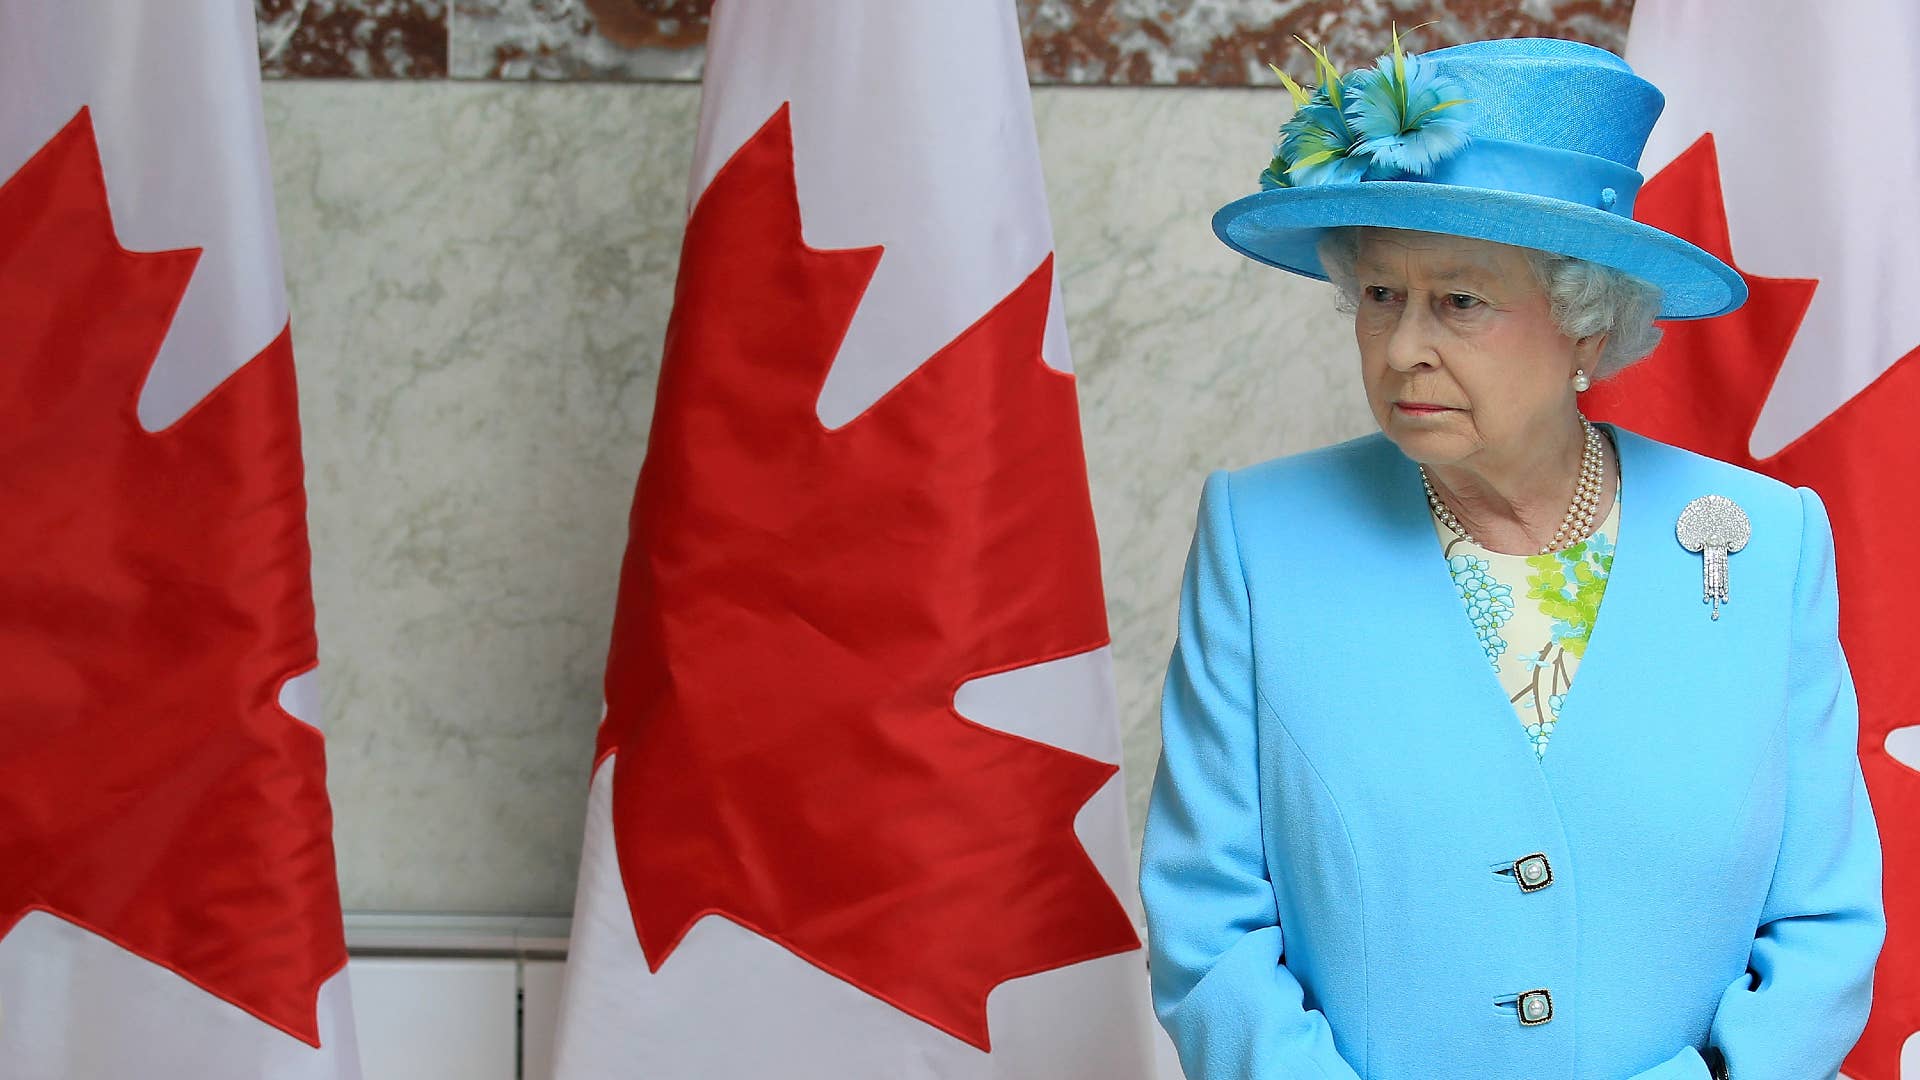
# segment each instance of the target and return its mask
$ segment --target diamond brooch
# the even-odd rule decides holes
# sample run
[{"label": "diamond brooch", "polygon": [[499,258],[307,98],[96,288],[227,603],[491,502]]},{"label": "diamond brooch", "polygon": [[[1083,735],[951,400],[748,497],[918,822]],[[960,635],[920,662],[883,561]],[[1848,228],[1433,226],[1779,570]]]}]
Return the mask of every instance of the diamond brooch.
[{"label": "diamond brooch", "polygon": [[1743,549],[1750,539],[1751,527],[1747,514],[1730,499],[1716,494],[1703,496],[1692,501],[1683,510],[1677,522],[1676,536],[1686,550],[1703,553],[1703,602],[1712,604],[1712,619],[1718,620],[1720,606],[1729,600],[1728,556]]}]

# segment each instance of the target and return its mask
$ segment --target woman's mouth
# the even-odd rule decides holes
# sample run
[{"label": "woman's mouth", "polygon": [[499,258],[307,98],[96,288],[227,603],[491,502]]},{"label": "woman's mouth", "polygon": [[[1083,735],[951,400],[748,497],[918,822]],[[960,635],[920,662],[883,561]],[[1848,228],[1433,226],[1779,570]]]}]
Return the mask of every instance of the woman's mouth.
[{"label": "woman's mouth", "polygon": [[1458,410],[1446,406],[1417,402],[1395,402],[1395,408],[1404,413],[1417,416],[1430,416]]}]

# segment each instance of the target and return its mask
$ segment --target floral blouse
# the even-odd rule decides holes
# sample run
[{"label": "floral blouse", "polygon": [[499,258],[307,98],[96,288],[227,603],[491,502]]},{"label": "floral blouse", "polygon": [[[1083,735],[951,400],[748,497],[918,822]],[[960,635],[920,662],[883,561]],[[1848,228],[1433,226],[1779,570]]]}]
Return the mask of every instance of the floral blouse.
[{"label": "floral blouse", "polygon": [[1543,757],[1591,634],[1611,568],[1621,503],[1617,495],[1605,519],[1588,539],[1553,554],[1527,556],[1495,552],[1465,540],[1434,518],[1452,580],[1486,656],[1511,701],[1537,757]]}]

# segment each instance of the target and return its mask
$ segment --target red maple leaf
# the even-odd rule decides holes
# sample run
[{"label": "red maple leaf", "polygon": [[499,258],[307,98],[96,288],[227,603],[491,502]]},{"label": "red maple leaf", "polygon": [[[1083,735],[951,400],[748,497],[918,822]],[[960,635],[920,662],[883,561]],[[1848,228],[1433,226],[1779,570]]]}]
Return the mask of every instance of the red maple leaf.
[{"label": "red maple leaf", "polygon": [[130,253],[117,244],[90,116],[85,109],[0,188],[0,614],[0,937],[32,910],[46,911],[106,938],[316,1047],[318,987],[346,962],[319,733],[277,707],[280,685],[317,662],[291,351],[286,334],[162,432],[143,431],[135,411],[142,387],[199,256],[196,250]]},{"label": "red maple leaf", "polygon": [[[1920,1028],[1920,775],[1888,754],[1885,739],[1895,728],[1920,722],[1920,682],[1912,678],[1913,598],[1920,595],[1920,562],[1907,553],[1920,522],[1911,494],[1914,476],[1920,476],[1920,442],[1910,432],[1920,399],[1920,347],[1904,356],[1865,389],[1791,444],[1763,460],[1751,456],[1752,432],[1816,289],[1815,281],[1744,276],[1751,291],[1749,302],[1733,315],[1702,321],[1670,323],[1654,356],[1593,389],[1589,404],[1594,414],[1618,419],[1635,430],[1818,491],[1833,518],[1841,607],[1841,632],[1860,702],[1860,757],[1882,834],[1889,933],[1876,975],[1874,1012],[1848,1064],[1850,1076],[1895,1080],[1902,1042]],[[1638,219],[1685,237],[1734,266],[1712,135],[1708,133],[1648,182],[1636,205]]]},{"label": "red maple leaf", "polygon": [[803,242],[788,111],[784,104],[714,177],[688,222],[651,435],[633,510],[609,665],[600,755],[618,754],[612,805],[616,845],[639,941],[656,971],[698,919],[716,913],[784,946],[814,965],[973,1045],[987,1049],[986,995],[1003,980],[1138,948],[1131,921],[1073,833],[1076,811],[1116,773],[1116,766],[972,723],[954,711],[953,691],[969,678],[1095,650],[1109,642],[1073,380],[1041,360],[1052,258],[981,319],[851,422],[830,431],[817,418],[818,393],[880,256],[880,249],[813,250]]}]

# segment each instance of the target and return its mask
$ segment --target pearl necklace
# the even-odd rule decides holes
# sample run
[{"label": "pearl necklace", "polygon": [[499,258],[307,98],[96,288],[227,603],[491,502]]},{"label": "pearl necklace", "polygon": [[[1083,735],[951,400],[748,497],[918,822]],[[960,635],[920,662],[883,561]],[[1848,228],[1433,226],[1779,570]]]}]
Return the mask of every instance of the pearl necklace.
[{"label": "pearl necklace", "polygon": [[[1561,525],[1549,543],[1541,548],[1539,554],[1549,554],[1583,540],[1591,533],[1604,484],[1605,460],[1598,430],[1582,415],[1580,420],[1585,432],[1585,445],[1575,494]],[[1419,469],[1426,496],[1435,515],[1445,527],[1476,547],[1485,547],[1461,525],[1455,515],[1439,498],[1424,466],[1420,464]]]}]

